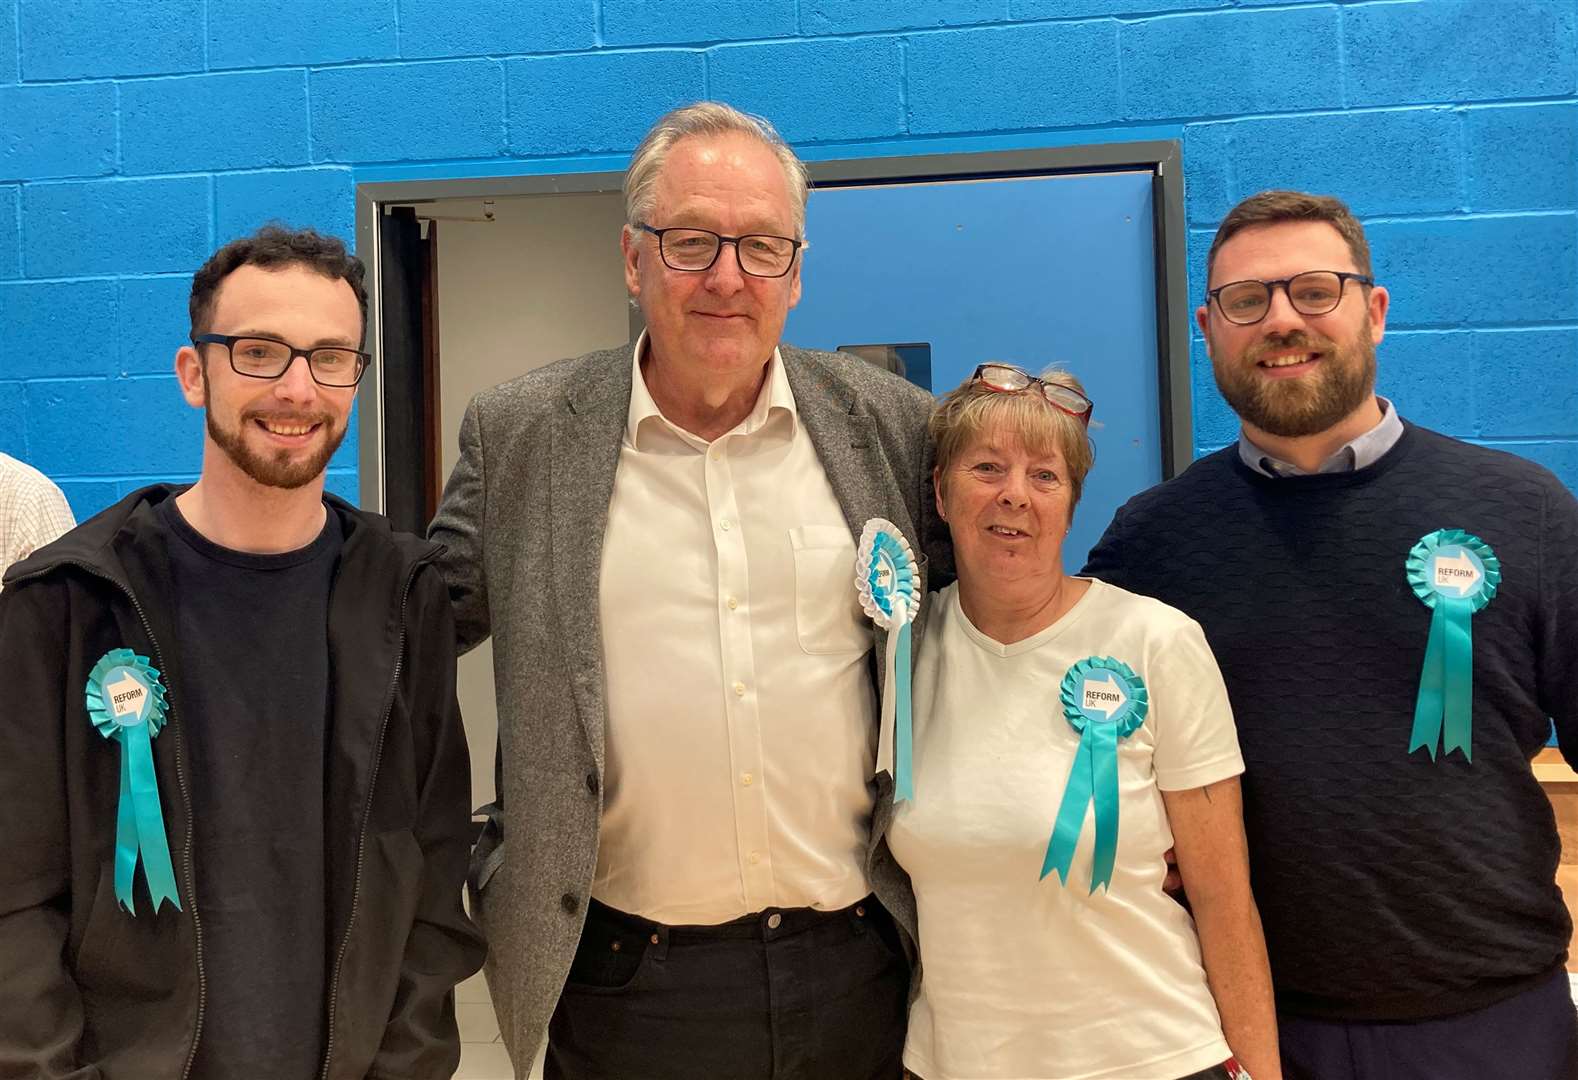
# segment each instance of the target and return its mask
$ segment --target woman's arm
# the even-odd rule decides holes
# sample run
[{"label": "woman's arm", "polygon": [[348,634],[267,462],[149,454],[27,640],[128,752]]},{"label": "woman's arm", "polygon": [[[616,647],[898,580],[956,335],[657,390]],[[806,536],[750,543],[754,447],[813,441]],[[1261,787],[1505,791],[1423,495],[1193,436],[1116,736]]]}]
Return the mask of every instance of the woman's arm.
[{"label": "woman's arm", "polygon": [[1234,777],[1202,787],[1162,793],[1174,838],[1179,872],[1184,880],[1196,923],[1208,983],[1220,1013],[1224,1034],[1236,1060],[1257,1080],[1282,1080],[1269,966],[1261,922],[1250,888],[1239,779]]}]

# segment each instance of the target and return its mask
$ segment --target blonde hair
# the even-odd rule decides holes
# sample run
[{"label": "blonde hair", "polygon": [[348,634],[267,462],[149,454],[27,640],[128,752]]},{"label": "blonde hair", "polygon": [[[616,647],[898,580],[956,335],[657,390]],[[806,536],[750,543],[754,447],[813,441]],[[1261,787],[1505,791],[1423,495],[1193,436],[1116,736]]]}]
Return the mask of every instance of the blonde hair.
[{"label": "blonde hair", "polygon": [[[1034,454],[1047,454],[1056,449],[1067,465],[1072,496],[1070,511],[1078,504],[1086,476],[1094,463],[1094,452],[1083,421],[1051,404],[1033,387],[1023,392],[1002,392],[967,380],[940,400],[929,421],[929,433],[934,445],[940,490],[946,487],[950,470],[963,450],[988,432],[998,430],[1008,432]],[[1084,393],[1082,384],[1071,372],[1053,366],[1039,375],[1044,382]]]},{"label": "blonde hair", "polygon": [[758,140],[774,153],[784,172],[794,219],[795,239],[803,239],[806,207],[810,182],[808,170],[768,120],[718,102],[702,101],[677,108],[662,116],[648,132],[634,152],[624,178],[624,191],[628,225],[654,224],[647,220],[653,208],[655,185],[669,153],[675,144],[688,137],[740,134]]}]

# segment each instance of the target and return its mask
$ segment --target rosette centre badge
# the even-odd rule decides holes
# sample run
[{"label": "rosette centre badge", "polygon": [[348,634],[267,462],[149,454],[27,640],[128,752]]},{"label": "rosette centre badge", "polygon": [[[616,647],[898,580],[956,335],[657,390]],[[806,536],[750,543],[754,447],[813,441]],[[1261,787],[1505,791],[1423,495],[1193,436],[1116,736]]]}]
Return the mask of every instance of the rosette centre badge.
[{"label": "rosette centre badge", "polygon": [[115,894],[121,907],[135,915],[133,888],[136,868],[140,861],[156,914],[165,901],[181,909],[161,808],[151,742],[165,724],[166,708],[158,671],[143,657],[128,649],[116,649],[106,653],[92,669],[84,693],[89,720],[104,738],[120,744],[120,779],[114,872]]},{"label": "rosette centre badge", "polygon": [[1486,542],[1462,530],[1438,530],[1420,539],[1410,551],[1406,564],[1407,577],[1415,594],[1432,612],[1408,752],[1424,748],[1435,760],[1439,743],[1443,756],[1457,750],[1472,761],[1472,685],[1473,651],[1472,617],[1493,600],[1502,577],[1499,560]]},{"label": "rosette centre badge", "polygon": [[1066,887],[1088,810],[1094,818],[1094,849],[1090,892],[1109,887],[1116,859],[1119,824],[1118,742],[1142,727],[1149,708],[1148,691],[1141,677],[1122,661],[1109,657],[1089,657],[1070,666],[1059,688],[1064,718],[1080,739],[1054,825],[1040,875],[1043,879],[1054,870]]},{"label": "rosette centre badge", "polygon": [[911,699],[912,663],[911,624],[920,607],[920,583],[914,554],[899,528],[885,519],[873,518],[865,522],[857,551],[854,584],[864,612],[887,633],[884,687],[876,771],[894,776],[894,801],[913,799],[913,728]]}]

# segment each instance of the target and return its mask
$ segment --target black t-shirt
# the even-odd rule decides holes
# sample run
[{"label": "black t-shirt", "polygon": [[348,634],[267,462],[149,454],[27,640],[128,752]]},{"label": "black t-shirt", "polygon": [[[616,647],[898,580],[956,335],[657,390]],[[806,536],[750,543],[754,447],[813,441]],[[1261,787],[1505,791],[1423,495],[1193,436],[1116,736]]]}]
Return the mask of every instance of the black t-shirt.
[{"label": "black t-shirt", "polygon": [[158,508],[168,536],[177,641],[172,651],[180,697],[171,703],[182,719],[192,766],[195,884],[206,978],[206,1009],[192,1080],[245,1076],[250,1080],[303,1080],[320,1068],[325,1033],[328,955],[324,833],[325,759],[329,721],[328,599],[344,535],[332,510],[320,535],[306,547],[279,555],[258,555],[228,550],[202,537],[183,519],[170,497]]}]

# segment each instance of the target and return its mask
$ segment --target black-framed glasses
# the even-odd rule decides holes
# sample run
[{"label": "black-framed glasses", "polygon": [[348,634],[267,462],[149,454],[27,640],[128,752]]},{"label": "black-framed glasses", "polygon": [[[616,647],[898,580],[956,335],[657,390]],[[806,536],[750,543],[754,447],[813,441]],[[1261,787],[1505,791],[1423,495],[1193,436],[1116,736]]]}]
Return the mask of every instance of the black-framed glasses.
[{"label": "black-framed glasses", "polygon": [[768,234],[748,234],[736,237],[696,228],[656,228],[640,222],[636,227],[656,237],[662,262],[671,269],[688,272],[703,272],[713,267],[725,243],[734,245],[738,266],[747,275],[765,278],[780,278],[791,270],[797,252],[809,246],[805,241]]},{"label": "black-framed glasses", "polygon": [[210,334],[193,335],[193,345],[210,344],[225,346],[233,370],[240,375],[262,379],[275,379],[284,375],[297,356],[304,357],[313,380],[324,387],[342,388],[356,386],[371,360],[371,353],[339,346],[329,346],[301,349],[279,339],[254,335],[224,335]]},{"label": "black-framed glasses", "polygon": [[1330,313],[1341,304],[1346,283],[1351,280],[1366,286],[1374,285],[1372,277],[1358,273],[1322,270],[1302,272],[1290,278],[1267,281],[1247,280],[1232,282],[1208,291],[1208,299],[1215,299],[1220,312],[1228,321],[1238,325],[1252,325],[1262,320],[1269,311],[1274,290],[1281,287],[1294,310],[1303,315],[1314,316]]},{"label": "black-framed glasses", "polygon": [[1080,420],[1087,428],[1093,412],[1093,404],[1089,398],[1073,388],[1050,382],[1028,373],[1013,365],[990,362],[979,365],[971,377],[969,385],[982,385],[995,392],[1014,393],[1035,390],[1053,407]]}]

